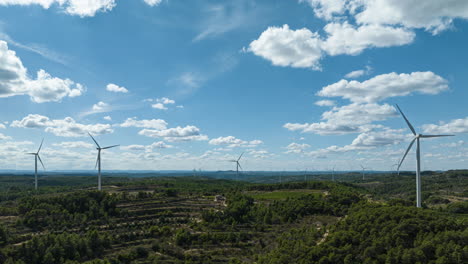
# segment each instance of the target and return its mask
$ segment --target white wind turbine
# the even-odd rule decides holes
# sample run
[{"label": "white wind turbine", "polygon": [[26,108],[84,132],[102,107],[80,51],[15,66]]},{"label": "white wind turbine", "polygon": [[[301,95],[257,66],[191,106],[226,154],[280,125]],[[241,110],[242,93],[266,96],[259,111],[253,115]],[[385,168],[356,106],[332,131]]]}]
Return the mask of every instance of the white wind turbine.
[{"label": "white wind turbine", "polygon": [[365,175],[364,177],[365,173],[365,170],[369,168],[364,167],[361,163],[360,167],[362,168],[362,180],[365,180]]},{"label": "white wind turbine", "polygon": [[414,137],[401,160],[398,165],[397,172],[400,168],[405,158],[416,140],[417,144],[416,151],[416,159],[417,163],[416,170],[416,205],[417,207],[421,207],[421,201],[422,203],[421,194],[421,179],[420,170],[421,166],[420,157],[420,139],[423,138],[445,137],[450,136],[454,136],[452,135],[427,135],[417,134],[414,128],[406,117],[401,110],[398,105],[396,105],[398,109],[414,136]]},{"label": "white wind turbine", "polygon": [[238,181],[239,178],[239,167],[242,171],[242,168],[239,162],[244,153],[244,151],[239,157],[237,160],[230,160],[230,162],[232,162],[236,163],[236,175]]},{"label": "white wind turbine", "polygon": [[332,181],[335,181],[335,171],[336,165],[334,165],[332,171]]},{"label": "white wind turbine", "polygon": [[37,164],[38,158],[41,164],[45,171],[45,167],[40,157],[39,153],[42,147],[44,139],[42,139],[40,146],[38,149],[38,151],[34,153],[27,153],[27,154],[36,156],[35,157],[35,190],[39,189],[38,188],[38,173]]},{"label": "white wind turbine", "polygon": [[115,145],[101,148],[97,141],[94,138],[90,133],[88,133],[89,135],[95,143],[97,147],[96,149],[98,150],[98,154],[95,168],[98,167],[98,190],[102,190],[101,183],[101,151],[105,149],[108,149],[119,146],[120,145]]}]

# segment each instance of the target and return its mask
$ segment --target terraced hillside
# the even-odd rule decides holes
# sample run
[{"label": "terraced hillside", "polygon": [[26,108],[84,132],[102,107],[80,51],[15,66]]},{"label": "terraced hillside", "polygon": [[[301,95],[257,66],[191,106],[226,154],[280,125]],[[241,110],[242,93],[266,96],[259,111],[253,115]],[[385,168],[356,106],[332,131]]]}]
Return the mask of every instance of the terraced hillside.
[{"label": "terraced hillside", "polygon": [[[277,184],[252,184],[202,178],[165,178],[161,179],[144,179],[113,183],[100,192],[85,188],[77,191],[64,190],[48,194],[33,194],[2,202],[0,209],[0,263],[224,263],[292,263],[313,263],[321,261],[325,263],[343,263],[350,253],[353,257],[352,263],[364,263],[371,255],[368,248],[372,245],[362,237],[363,244],[359,241],[348,242],[363,215],[383,226],[392,218],[379,219],[379,214],[390,214],[393,210],[404,213],[403,218],[413,215],[420,217],[415,220],[424,223],[412,227],[398,228],[398,232],[422,232],[423,226],[433,226],[430,221],[438,221],[434,232],[448,231],[455,232],[466,239],[466,217],[460,214],[452,220],[452,216],[426,209],[421,213],[412,207],[393,206],[375,202],[365,190],[346,183],[320,182],[314,181]],[[453,252],[447,250],[453,264],[468,254],[468,244],[449,236],[447,241],[461,247]],[[427,259],[446,256],[435,249],[433,254],[429,249]],[[388,251],[381,251],[378,263],[386,263]],[[340,244],[344,251],[333,247]],[[395,223],[389,221],[388,225],[394,228]],[[389,204],[400,204],[391,200]],[[397,248],[402,245],[396,244],[392,248]],[[444,222],[451,224],[444,226]]]}]

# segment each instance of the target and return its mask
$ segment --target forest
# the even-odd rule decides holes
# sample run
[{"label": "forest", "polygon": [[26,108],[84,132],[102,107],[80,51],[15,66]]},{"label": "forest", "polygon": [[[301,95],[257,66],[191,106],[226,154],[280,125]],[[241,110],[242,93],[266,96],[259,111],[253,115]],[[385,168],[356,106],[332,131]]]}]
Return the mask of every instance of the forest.
[{"label": "forest", "polygon": [[282,182],[275,182],[273,177],[252,178],[246,177],[241,181],[200,176],[129,177],[125,175],[105,175],[103,192],[94,188],[95,178],[90,176],[53,176],[40,178],[40,189],[35,192],[29,175],[18,176],[8,175],[0,176],[0,263],[69,263],[295,263],[468,263],[468,171],[424,172],[423,208],[415,208],[414,174],[369,174],[364,181],[359,175],[347,174],[339,175],[334,182],[329,175],[292,175],[283,177]]}]

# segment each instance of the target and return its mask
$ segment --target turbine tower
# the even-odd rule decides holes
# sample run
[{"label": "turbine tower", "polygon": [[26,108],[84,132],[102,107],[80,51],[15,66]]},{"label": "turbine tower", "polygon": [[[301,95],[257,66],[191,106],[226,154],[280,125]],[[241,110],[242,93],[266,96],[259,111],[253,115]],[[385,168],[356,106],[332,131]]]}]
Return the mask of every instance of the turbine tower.
[{"label": "turbine tower", "polygon": [[38,188],[38,173],[37,164],[38,158],[41,164],[45,171],[45,167],[40,157],[39,153],[42,147],[44,139],[42,139],[41,143],[37,151],[38,152],[32,153],[27,153],[30,155],[34,155],[35,157],[35,190],[39,189]]},{"label": "turbine tower", "polygon": [[115,145],[101,148],[97,141],[94,138],[90,133],[88,133],[89,135],[95,143],[97,147],[96,149],[98,150],[98,154],[96,163],[95,168],[97,167],[98,169],[98,189],[99,191],[102,190],[101,179],[101,151],[105,149],[108,149],[113,148],[118,146],[120,145]]},{"label": "turbine tower", "polygon": [[365,175],[364,177],[365,173],[365,170],[369,168],[364,167],[361,163],[360,167],[362,168],[362,180],[365,180]]},{"label": "turbine tower", "polygon": [[398,165],[397,171],[399,172],[399,170],[405,158],[412,147],[415,141],[417,142],[416,151],[416,159],[417,163],[416,170],[416,205],[417,207],[421,207],[421,201],[422,203],[421,194],[421,179],[420,170],[421,166],[420,157],[420,139],[423,138],[445,137],[450,136],[454,136],[452,135],[424,135],[416,133],[415,129],[414,128],[406,117],[401,110],[397,104],[396,106],[410,129],[414,136],[414,137],[401,160]]},{"label": "turbine tower", "polygon": [[237,160],[230,160],[230,162],[232,162],[236,163],[236,175],[238,181],[239,178],[239,167],[242,171],[242,168],[239,162],[244,153],[244,151],[239,157]]}]

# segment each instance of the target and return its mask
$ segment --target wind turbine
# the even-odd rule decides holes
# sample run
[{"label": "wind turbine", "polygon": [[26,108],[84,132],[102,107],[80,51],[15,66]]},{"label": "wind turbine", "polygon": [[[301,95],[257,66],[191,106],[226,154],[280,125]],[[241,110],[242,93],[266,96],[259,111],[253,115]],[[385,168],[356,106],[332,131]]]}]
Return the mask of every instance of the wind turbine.
[{"label": "wind turbine", "polygon": [[362,168],[362,180],[365,180],[364,174],[365,176],[365,170],[369,168],[364,167],[361,163],[360,167]]},{"label": "wind turbine", "polygon": [[94,138],[90,133],[88,133],[89,135],[95,143],[97,147],[96,149],[98,150],[98,154],[96,163],[95,168],[98,167],[98,189],[99,191],[102,190],[101,183],[101,151],[105,149],[108,149],[119,146],[120,145],[115,145],[101,148],[97,141]]},{"label": "wind turbine", "polygon": [[405,158],[416,140],[417,144],[416,151],[416,159],[417,163],[416,170],[416,205],[417,207],[421,207],[421,201],[422,203],[421,194],[421,179],[420,170],[421,166],[420,157],[420,139],[423,138],[445,137],[450,136],[454,136],[452,135],[427,135],[417,134],[414,128],[406,117],[401,110],[398,105],[396,105],[398,109],[414,136],[414,137],[406,151],[403,157],[399,163],[397,168],[398,172]]},{"label": "wind turbine", "polygon": [[38,158],[41,164],[45,171],[45,167],[40,157],[39,153],[42,147],[44,139],[42,139],[41,143],[37,151],[38,152],[32,153],[27,153],[27,154],[36,156],[35,157],[35,190],[39,189],[38,188],[38,175],[37,164]]},{"label": "wind turbine", "polygon": [[237,160],[230,160],[230,162],[235,162],[236,164],[236,175],[238,181],[239,178],[239,167],[242,171],[242,168],[239,162],[244,153],[244,151],[239,157]]}]

